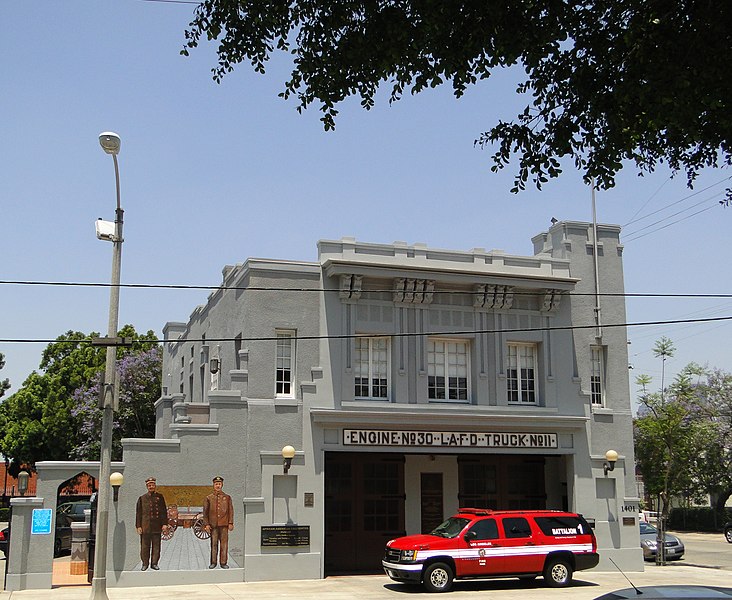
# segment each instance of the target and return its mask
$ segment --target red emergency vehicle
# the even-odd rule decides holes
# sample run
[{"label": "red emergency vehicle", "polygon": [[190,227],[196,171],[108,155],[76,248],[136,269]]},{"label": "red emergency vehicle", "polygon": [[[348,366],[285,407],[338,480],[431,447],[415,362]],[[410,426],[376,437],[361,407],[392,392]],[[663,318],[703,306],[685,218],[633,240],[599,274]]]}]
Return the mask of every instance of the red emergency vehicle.
[{"label": "red emergency vehicle", "polygon": [[382,564],[387,575],[395,581],[407,583],[422,583],[429,592],[445,592],[450,590],[455,579],[497,577],[515,577],[531,579],[541,575],[550,587],[561,587],[569,585],[574,571],[593,568],[599,561],[594,533],[585,519],[580,514],[558,511],[495,511],[464,507],[430,533],[397,538],[388,542]]}]

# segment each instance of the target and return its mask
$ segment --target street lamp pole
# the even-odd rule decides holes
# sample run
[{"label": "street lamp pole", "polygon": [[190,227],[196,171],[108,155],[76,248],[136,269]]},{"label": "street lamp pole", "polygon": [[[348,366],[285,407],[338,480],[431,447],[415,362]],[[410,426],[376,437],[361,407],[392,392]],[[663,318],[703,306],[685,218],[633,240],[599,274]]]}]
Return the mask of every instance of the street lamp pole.
[{"label": "street lamp pole", "polygon": [[120,182],[117,155],[120,149],[121,141],[119,136],[112,132],[105,132],[99,135],[100,144],[105,152],[113,156],[116,185],[116,209],[114,226],[112,266],[112,284],[110,290],[110,299],[108,329],[108,341],[106,345],[106,364],[101,403],[103,411],[98,489],[94,572],[92,581],[91,600],[108,600],[106,584],[110,486],[113,416],[115,403],[116,357],[118,324],[121,259],[122,249],[123,211],[120,205]]}]

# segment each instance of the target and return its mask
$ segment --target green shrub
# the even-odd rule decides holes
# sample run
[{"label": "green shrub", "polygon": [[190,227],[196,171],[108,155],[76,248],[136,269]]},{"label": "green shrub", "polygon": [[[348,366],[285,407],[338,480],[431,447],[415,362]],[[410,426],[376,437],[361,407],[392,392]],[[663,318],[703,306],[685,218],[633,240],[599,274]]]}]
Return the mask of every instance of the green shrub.
[{"label": "green shrub", "polygon": [[8,508],[0,508],[0,522],[5,522],[9,521],[9,517],[10,509]]}]

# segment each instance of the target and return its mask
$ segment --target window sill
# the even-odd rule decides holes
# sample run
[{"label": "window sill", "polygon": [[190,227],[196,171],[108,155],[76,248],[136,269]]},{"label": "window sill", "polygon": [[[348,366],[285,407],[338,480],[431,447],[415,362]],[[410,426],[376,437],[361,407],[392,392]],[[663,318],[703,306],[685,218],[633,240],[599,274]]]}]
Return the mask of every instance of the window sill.
[{"label": "window sill", "polygon": [[438,404],[461,405],[470,405],[473,403],[469,400],[460,400],[438,399],[428,399],[428,404]]},{"label": "window sill", "polygon": [[297,398],[293,397],[283,397],[277,396],[279,397],[275,397],[274,402],[275,406],[298,406],[300,403]]}]

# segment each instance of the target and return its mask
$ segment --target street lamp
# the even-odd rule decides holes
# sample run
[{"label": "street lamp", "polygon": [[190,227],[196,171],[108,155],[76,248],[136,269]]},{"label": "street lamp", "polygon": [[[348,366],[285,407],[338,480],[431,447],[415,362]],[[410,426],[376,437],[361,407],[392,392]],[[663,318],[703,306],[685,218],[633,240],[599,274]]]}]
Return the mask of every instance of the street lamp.
[{"label": "street lamp", "polygon": [[25,496],[28,489],[29,483],[29,478],[30,476],[28,472],[22,469],[18,475],[17,480],[18,478],[18,489],[20,496]]},{"label": "street lamp", "polygon": [[283,465],[283,471],[286,475],[291,467],[292,461],[296,454],[295,448],[291,445],[287,445],[283,447],[281,453],[284,460]]},{"label": "street lamp", "polygon": [[604,473],[607,477],[608,472],[614,470],[617,461],[619,457],[617,451],[611,449],[607,451],[605,455],[606,461],[603,465]]},{"label": "street lamp", "polygon": [[117,156],[120,150],[121,141],[119,136],[112,132],[104,132],[98,136],[102,150],[113,157],[116,186],[116,209],[113,235],[100,236],[97,226],[98,238],[113,241],[112,272],[112,284],[110,290],[110,301],[107,339],[96,343],[106,346],[106,362],[102,396],[100,402],[103,410],[99,475],[99,486],[96,522],[96,538],[91,600],[107,600],[106,579],[111,460],[113,417],[115,403],[116,357],[116,347],[123,344],[116,336],[118,329],[119,291],[122,245],[123,211],[120,205],[120,183]]},{"label": "street lamp", "polygon": [[110,483],[113,489],[113,502],[118,502],[119,493],[119,489],[124,481],[124,477],[122,473],[117,472],[110,474]]}]

